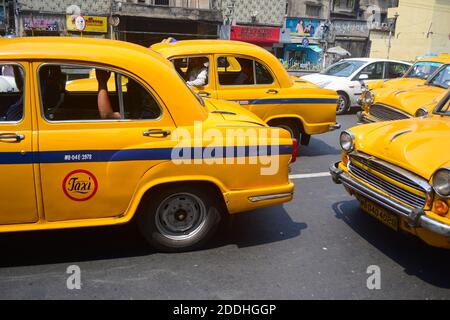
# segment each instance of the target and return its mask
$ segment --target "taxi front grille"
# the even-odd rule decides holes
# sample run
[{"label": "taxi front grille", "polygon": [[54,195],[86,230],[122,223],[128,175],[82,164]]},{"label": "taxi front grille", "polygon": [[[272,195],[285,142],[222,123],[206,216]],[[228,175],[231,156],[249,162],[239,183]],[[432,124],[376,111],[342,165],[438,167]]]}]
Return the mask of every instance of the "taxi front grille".
[{"label": "taxi front grille", "polygon": [[[378,163],[371,162],[366,159],[366,166],[380,174],[419,191],[423,194],[421,195],[416,194],[398,186],[368,171],[358,163],[353,161],[349,162],[349,170],[351,174],[378,189],[414,208],[423,208],[426,204],[426,195],[427,191],[422,187],[410,179],[401,175],[390,168],[385,167]],[[358,161],[362,162],[359,158]]]},{"label": "taxi front grille", "polygon": [[371,106],[369,110],[369,114],[378,119],[384,121],[399,120],[411,118],[409,116],[403,113],[389,107],[382,105],[376,104]]}]

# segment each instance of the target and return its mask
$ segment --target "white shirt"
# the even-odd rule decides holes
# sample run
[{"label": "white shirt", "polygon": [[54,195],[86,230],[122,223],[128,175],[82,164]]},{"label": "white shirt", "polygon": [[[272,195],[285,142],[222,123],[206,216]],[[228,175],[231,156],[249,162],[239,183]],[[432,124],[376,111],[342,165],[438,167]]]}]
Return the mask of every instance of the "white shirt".
[{"label": "white shirt", "polygon": [[209,64],[205,62],[204,66],[200,69],[195,69],[190,72],[189,77],[189,81],[186,82],[190,86],[194,86],[198,87],[207,85],[208,69]]}]

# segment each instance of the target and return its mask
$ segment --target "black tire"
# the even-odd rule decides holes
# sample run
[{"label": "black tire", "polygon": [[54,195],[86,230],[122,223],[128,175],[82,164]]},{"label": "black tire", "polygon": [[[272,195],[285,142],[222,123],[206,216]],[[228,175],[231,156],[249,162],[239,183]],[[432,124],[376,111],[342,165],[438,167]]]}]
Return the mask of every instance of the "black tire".
[{"label": "black tire", "polygon": [[270,122],[269,125],[273,127],[277,127],[282,128],[290,132],[292,137],[300,141],[301,130],[299,126],[298,122],[292,119],[277,119]]},{"label": "black tire", "polygon": [[348,96],[344,93],[339,93],[338,106],[337,104],[336,114],[339,115],[343,115],[347,113],[349,111],[350,107],[350,102]]},{"label": "black tire", "polygon": [[216,231],[223,214],[223,206],[214,194],[206,191],[204,188],[193,186],[171,186],[156,190],[147,196],[140,212],[138,222],[141,233],[150,245],[163,252],[184,252],[198,249],[206,243]]}]

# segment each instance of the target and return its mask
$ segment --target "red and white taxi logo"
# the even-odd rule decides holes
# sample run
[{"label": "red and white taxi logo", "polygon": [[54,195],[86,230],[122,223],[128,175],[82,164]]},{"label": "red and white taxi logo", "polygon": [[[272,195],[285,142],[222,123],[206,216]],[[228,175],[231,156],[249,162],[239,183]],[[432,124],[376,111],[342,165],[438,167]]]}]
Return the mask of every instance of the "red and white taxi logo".
[{"label": "red and white taxi logo", "polygon": [[98,188],[98,183],[96,177],[90,172],[86,170],[77,170],[70,173],[64,178],[62,186],[64,192],[67,197],[74,201],[85,201],[89,200],[94,197],[97,192]]}]

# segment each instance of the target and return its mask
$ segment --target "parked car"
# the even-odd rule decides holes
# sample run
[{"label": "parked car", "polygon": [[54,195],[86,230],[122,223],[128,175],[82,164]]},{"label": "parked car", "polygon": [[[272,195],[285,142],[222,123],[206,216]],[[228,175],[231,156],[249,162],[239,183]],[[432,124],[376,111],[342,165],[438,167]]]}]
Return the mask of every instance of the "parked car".
[{"label": "parked car", "polygon": [[359,200],[362,209],[394,230],[410,233],[420,238],[430,245],[450,249],[450,92],[449,90],[443,100],[439,103],[432,116],[425,119],[411,119],[387,122],[380,122],[355,127],[341,134],[340,143],[343,151],[342,161],[331,166],[330,170],[334,181],[339,184],[343,184],[348,192]]},{"label": "parked car", "polygon": [[425,84],[425,83],[432,74],[444,64],[450,63],[450,54],[440,54],[442,55],[421,58],[417,60],[414,64],[406,73],[403,77],[389,80],[374,80],[369,82],[368,87],[368,91],[372,90],[384,88],[399,89],[403,89]]},{"label": "parked car", "polygon": [[[150,244],[164,251],[182,251],[197,248],[206,242],[213,233],[222,217],[262,207],[283,203],[292,200],[294,187],[288,177],[288,164],[295,159],[296,145],[286,130],[269,127],[256,117],[237,114],[207,113],[205,102],[189,89],[166,59],[146,48],[124,42],[98,39],[32,37],[0,40],[0,66],[9,65],[21,72],[15,72],[15,83],[19,89],[15,94],[0,92],[0,204],[0,232],[9,232],[121,225],[136,219],[141,231]],[[65,86],[73,79],[88,76],[94,68],[97,76],[99,91],[68,91]],[[246,129],[264,139],[245,139]],[[114,88],[105,89],[112,73],[116,82]],[[276,170],[264,173],[270,162]],[[223,102],[216,101],[219,109]]]},{"label": "parked car", "polygon": [[365,92],[363,102],[363,111],[358,113],[358,117],[360,122],[364,123],[405,119],[413,117],[424,117],[431,113],[450,87],[450,63],[441,66],[424,84],[409,88],[398,89],[394,88],[382,88]]},{"label": "parked car", "polygon": [[[200,96],[237,102],[243,107],[252,112],[268,124],[272,126],[285,128],[305,146],[309,143],[311,135],[324,133],[340,128],[336,121],[335,111],[338,97],[334,91],[321,89],[310,83],[302,80],[296,80],[290,76],[277,58],[265,49],[252,44],[234,41],[212,40],[191,40],[193,41],[163,42],[150,47],[172,62],[174,66],[184,80],[190,83],[192,87]],[[192,76],[200,68],[203,72],[203,76],[198,79]]]},{"label": "parked car", "polygon": [[333,90],[337,92],[339,96],[339,101],[336,113],[340,115],[348,112],[350,108],[359,106],[358,101],[362,93],[362,81],[366,84],[370,81],[375,80],[384,80],[402,77],[413,64],[400,61],[380,59],[362,58],[354,58],[352,59],[344,59],[330,66],[320,73],[303,76],[302,78],[318,85],[322,88]]}]

